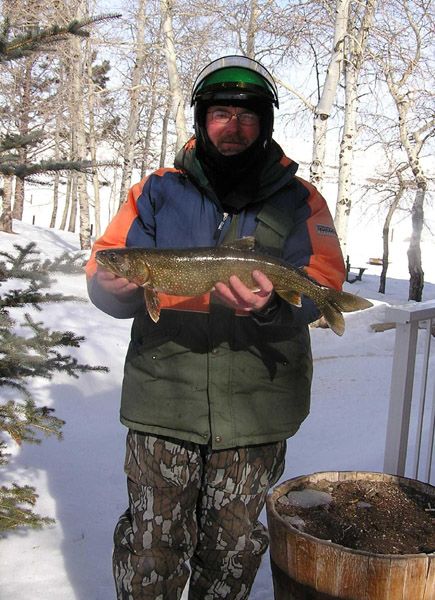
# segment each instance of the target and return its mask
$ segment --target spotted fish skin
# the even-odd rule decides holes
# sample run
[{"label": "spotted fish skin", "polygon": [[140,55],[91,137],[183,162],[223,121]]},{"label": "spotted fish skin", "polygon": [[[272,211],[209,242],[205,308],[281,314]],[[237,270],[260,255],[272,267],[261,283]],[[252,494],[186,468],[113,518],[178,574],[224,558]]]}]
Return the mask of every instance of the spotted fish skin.
[{"label": "spotted fish skin", "polygon": [[230,276],[235,274],[248,287],[253,290],[258,289],[251,273],[256,270],[263,272],[271,281],[277,294],[292,305],[301,306],[301,295],[311,298],[322,313],[332,330],[339,335],[344,334],[344,320],[341,313],[369,308],[373,304],[365,299],[348,293],[321,286],[307,276],[305,272],[278,259],[252,251],[253,238],[243,238],[228,246],[171,249],[121,248],[101,250],[96,253],[96,261],[102,267],[144,288],[146,305],[152,319],[157,322],[160,312],[157,292],[179,296],[197,296],[211,291],[218,282],[228,283]]}]

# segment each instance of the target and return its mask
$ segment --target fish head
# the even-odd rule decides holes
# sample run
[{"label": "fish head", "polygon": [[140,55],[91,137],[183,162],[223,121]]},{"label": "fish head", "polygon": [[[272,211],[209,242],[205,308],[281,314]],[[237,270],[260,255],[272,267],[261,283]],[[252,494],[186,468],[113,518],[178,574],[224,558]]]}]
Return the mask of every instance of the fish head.
[{"label": "fish head", "polygon": [[98,265],[118,276],[124,278],[141,286],[146,284],[150,279],[150,270],[148,265],[140,255],[132,249],[126,248],[112,248],[110,249],[100,250],[96,252],[95,259]]}]

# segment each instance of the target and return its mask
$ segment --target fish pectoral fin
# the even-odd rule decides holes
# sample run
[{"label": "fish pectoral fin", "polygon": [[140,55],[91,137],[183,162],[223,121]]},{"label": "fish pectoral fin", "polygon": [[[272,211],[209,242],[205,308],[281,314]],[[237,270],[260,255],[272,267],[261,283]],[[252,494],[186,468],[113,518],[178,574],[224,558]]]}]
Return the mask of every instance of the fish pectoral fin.
[{"label": "fish pectoral fin", "polygon": [[224,247],[237,250],[244,250],[242,251],[253,250],[255,247],[256,241],[254,236],[248,236],[241,238],[228,242],[221,243],[221,247]]},{"label": "fish pectoral fin", "polygon": [[149,315],[152,320],[156,323],[158,322],[160,315],[160,301],[157,292],[152,288],[148,287],[144,287],[144,294],[146,307]]},{"label": "fish pectoral fin", "polygon": [[285,290],[275,289],[275,292],[288,303],[297,307],[301,307],[302,304],[301,297],[300,293],[297,292],[292,290]]}]

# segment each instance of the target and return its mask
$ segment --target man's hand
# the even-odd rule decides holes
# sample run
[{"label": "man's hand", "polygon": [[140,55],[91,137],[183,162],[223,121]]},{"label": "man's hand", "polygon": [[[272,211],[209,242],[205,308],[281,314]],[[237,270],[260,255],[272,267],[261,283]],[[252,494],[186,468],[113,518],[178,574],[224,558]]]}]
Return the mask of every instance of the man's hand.
[{"label": "man's hand", "polygon": [[126,297],[134,292],[139,286],[129,281],[125,278],[119,277],[107,270],[100,267],[97,269],[96,278],[98,285],[105,291],[120,297]]},{"label": "man's hand", "polygon": [[242,283],[238,277],[234,275],[230,277],[228,286],[221,282],[217,283],[215,287],[215,294],[223,303],[232,308],[237,310],[241,310],[246,312],[259,311],[264,308],[271,298],[273,291],[273,283],[261,271],[255,270],[252,274],[254,280],[258,286],[258,291],[254,292]]}]

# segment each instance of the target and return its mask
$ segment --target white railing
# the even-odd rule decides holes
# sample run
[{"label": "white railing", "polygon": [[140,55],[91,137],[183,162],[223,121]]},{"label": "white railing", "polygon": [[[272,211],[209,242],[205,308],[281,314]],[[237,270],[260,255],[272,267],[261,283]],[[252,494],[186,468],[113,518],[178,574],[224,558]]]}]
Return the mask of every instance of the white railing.
[{"label": "white railing", "polygon": [[[431,334],[435,326],[435,301],[411,304],[386,308],[386,321],[395,323],[396,333],[392,375],[384,461],[384,472],[404,476],[407,468],[409,477],[430,483],[434,451],[435,412],[435,384],[432,393],[432,403],[430,407],[427,402],[430,361]],[[412,467],[406,463],[411,443],[415,448]],[[412,413],[416,438],[410,442],[409,438],[411,418]],[[416,356],[421,355],[421,362],[419,356],[420,386],[416,380]],[[414,396],[419,396],[419,403],[415,404]]]}]

